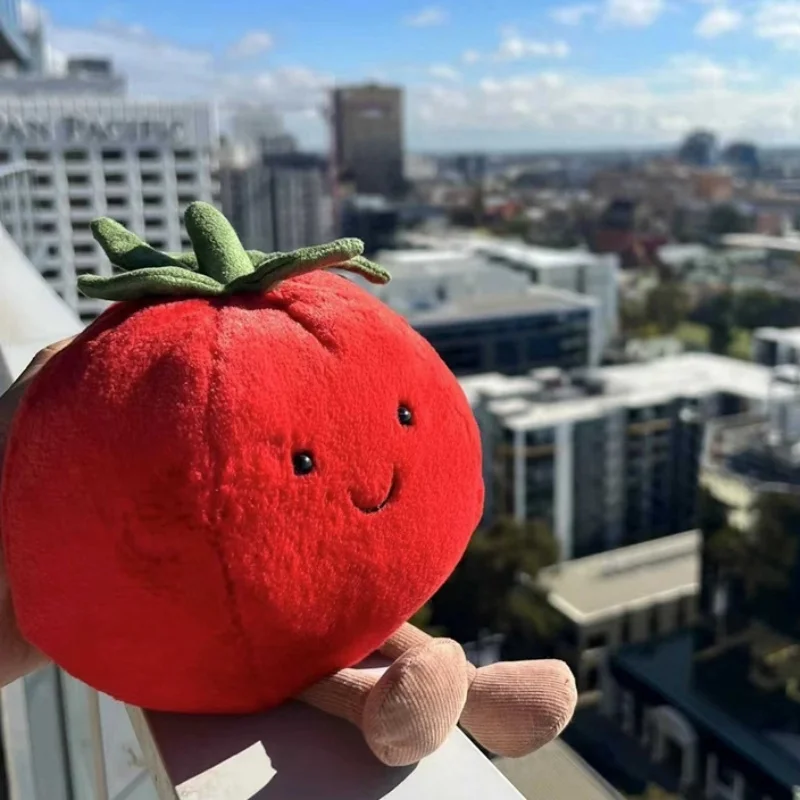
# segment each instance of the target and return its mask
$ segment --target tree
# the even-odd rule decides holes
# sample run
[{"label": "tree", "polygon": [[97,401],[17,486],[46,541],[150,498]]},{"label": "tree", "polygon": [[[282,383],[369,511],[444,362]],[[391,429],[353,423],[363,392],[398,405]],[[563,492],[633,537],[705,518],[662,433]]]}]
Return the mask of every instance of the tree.
[{"label": "tree", "polygon": [[731,204],[722,204],[714,207],[709,215],[707,226],[710,233],[717,236],[721,236],[726,234],[747,232],[749,226],[748,221],[744,214],[741,213],[737,207]]},{"label": "tree", "polygon": [[656,324],[662,333],[669,333],[673,331],[686,319],[689,309],[689,301],[687,293],[680,283],[674,280],[666,280],[661,282],[649,292],[645,304],[645,315],[648,321]]},{"label": "tree", "polygon": [[548,528],[539,521],[517,522],[511,519],[501,519],[486,529],[477,532],[458,566],[430,603],[432,610],[428,624],[442,629],[451,637],[462,642],[474,641],[484,632],[546,637],[553,634],[558,618],[535,593],[521,582],[520,577],[535,578],[541,568],[555,563],[558,555],[557,543]]}]

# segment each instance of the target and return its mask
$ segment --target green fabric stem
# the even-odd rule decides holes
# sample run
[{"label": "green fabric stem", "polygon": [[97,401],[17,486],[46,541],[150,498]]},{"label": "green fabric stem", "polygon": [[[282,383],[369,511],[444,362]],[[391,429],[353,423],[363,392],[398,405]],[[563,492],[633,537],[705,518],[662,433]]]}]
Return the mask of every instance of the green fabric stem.
[{"label": "green fabric stem", "polygon": [[124,272],[107,277],[89,275],[78,278],[78,288],[88,297],[114,301],[130,300],[161,296],[184,297],[206,297],[269,291],[286,279],[320,269],[341,269],[359,274],[372,283],[387,283],[390,279],[389,273],[363,256],[363,242],[352,237],[287,253],[268,253],[244,250],[232,226],[218,210],[207,203],[195,202],[186,209],[185,222],[193,247],[193,253],[167,253],[156,250],[114,220],[102,218],[92,222],[92,233],[113,265]]}]

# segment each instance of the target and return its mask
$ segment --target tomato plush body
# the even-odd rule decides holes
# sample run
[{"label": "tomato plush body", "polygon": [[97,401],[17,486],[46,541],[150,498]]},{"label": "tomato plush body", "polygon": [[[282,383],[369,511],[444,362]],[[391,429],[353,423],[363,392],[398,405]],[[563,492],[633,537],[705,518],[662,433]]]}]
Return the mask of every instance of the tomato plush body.
[{"label": "tomato plush body", "polygon": [[483,499],[479,433],[462,389],[433,349],[400,317],[348,279],[324,271],[287,279],[273,291],[207,298],[141,300],[115,304],[42,371],[25,396],[12,430],[3,477],[0,520],[14,605],[22,634],[71,674],[114,697],[148,708],[187,712],[239,712],[273,707],[328,674],[365,658],[436,592],[459,560],[480,517]]}]

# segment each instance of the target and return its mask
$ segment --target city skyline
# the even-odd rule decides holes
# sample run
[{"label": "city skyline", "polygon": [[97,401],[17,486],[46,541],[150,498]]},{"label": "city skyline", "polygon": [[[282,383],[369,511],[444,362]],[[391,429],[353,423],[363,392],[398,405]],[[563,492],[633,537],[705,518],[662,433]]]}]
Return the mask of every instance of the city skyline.
[{"label": "city skyline", "polygon": [[[409,151],[480,149],[488,151],[662,146],[679,140],[691,127],[711,126],[725,138],[749,137],[765,144],[791,144],[800,126],[800,104],[793,69],[800,38],[800,0],[607,0],[543,4],[533,9],[519,0],[508,0],[488,5],[473,1],[432,5],[394,0],[378,7],[363,0],[349,0],[334,7],[319,0],[301,0],[280,8],[247,8],[238,0],[227,3],[224,14],[214,4],[177,2],[166,5],[147,0],[134,6],[90,0],[77,6],[62,0],[48,0],[43,7],[55,63],[68,54],[107,53],[129,78],[132,98],[236,100],[245,99],[272,104],[306,148],[325,148],[328,134],[320,110],[333,84],[375,80],[405,86]],[[23,8],[25,18],[38,12],[28,1]]]}]

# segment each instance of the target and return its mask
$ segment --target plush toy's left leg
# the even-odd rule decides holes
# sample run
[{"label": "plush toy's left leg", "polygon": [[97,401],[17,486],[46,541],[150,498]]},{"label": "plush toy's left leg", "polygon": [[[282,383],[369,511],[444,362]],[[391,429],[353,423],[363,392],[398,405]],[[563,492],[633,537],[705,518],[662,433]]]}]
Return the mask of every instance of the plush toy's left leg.
[{"label": "plush toy's left leg", "polygon": [[299,698],[313,706],[354,723],[361,729],[371,750],[384,763],[390,766],[404,766],[416,763],[440,747],[457,724],[466,701],[468,688],[465,656],[461,646],[449,639],[428,639],[423,644],[409,648],[382,674],[377,670],[352,668],[343,670],[323,680],[306,690]]}]

